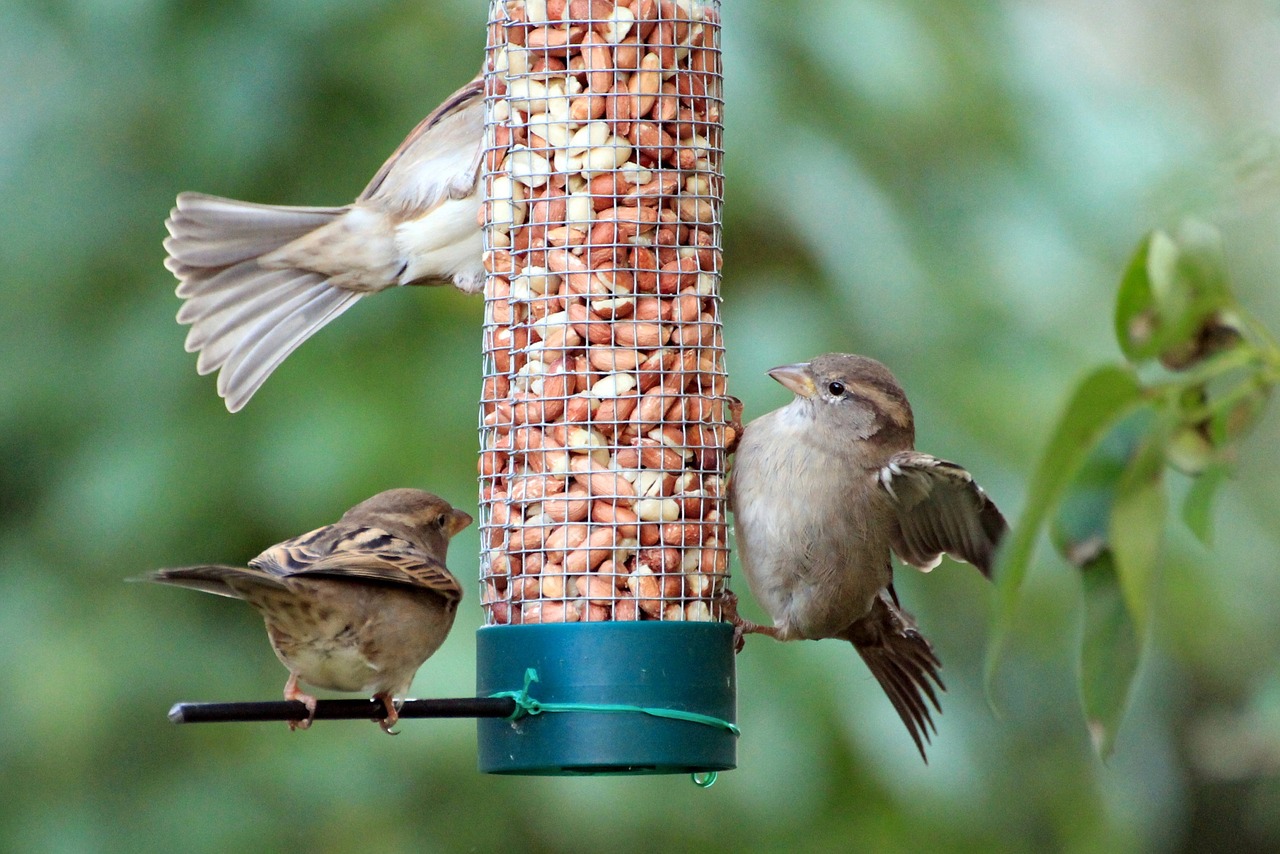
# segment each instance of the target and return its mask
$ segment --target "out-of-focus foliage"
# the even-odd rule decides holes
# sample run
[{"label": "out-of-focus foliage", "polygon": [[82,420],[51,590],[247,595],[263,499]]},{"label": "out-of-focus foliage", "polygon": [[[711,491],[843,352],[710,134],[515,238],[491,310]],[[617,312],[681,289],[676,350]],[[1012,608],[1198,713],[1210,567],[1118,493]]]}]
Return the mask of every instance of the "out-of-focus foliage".
[{"label": "out-of-focus foliage", "polygon": [[[471,723],[407,722],[395,740],[363,722],[320,724],[305,734],[266,724],[173,728],[163,714],[175,699],[274,699],[285,679],[251,611],[231,601],[120,581],[154,566],[246,559],[268,544],[328,521],[359,499],[392,485],[426,486],[465,506],[473,496],[481,305],[451,291],[410,289],[363,302],[293,355],[243,412],[231,417],[183,349],[172,278],[161,268],[163,220],[177,191],[191,189],[260,201],[320,205],[349,201],[413,124],[480,64],[484,0],[245,0],[209,3],[20,0],[0,6],[0,190],[6,202],[0,320],[0,722],[0,848],[17,851],[454,850],[685,850],[1267,850],[1280,844],[1280,501],[1280,425],[1273,407],[1237,446],[1233,472],[1205,502],[1203,480],[1167,472],[1166,489],[1213,545],[1172,524],[1153,571],[1160,581],[1147,607],[1151,641],[1107,764],[1095,758],[1077,694],[1080,643],[1135,654],[1107,617],[1123,605],[1050,550],[1037,551],[1004,641],[995,717],[982,696],[982,658],[994,596],[968,567],[944,566],[927,577],[899,572],[898,591],[942,656],[949,690],[929,766],[922,766],[880,691],[847,647],[753,641],[739,658],[741,766],[704,792],[683,779],[505,779],[476,774]],[[803,4],[726,0],[726,317],[732,387],[754,417],[788,398],[762,371],[831,348],[863,352],[888,362],[913,396],[921,448],[967,465],[1014,521],[1030,508],[1030,477],[1070,391],[1093,365],[1117,362],[1111,303],[1135,241],[1191,213],[1221,228],[1235,298],[1271,329],[1280,325],[1280,142],[1280,13],[1260,0],[1205,3],[828,0]],[[421,670],[415,693],[447,697],[473,691],[472,633],[480,612],[471,594],[450,643]],[[475,530],[456,539],[451,563],[462,578],[476,575]]]},{"label": "out-of-focus foliage", "polygon": [[[1141,242],[1118,291],[1115,322],[1118,345],[1131,364],[1095,370],[1076,390],[1046,448],[1029,487],[1026,508],[996,575],[1001,600],[987,662],[988,681],[993,678],[1007,627],[1015,614],[1017,596],[1045,518],[1055,512],[1055,544],[1064,558],[1084,571],[1086,621],[1082,645],[1081,687],[1089,725],[1101,754],[1109,755],[1138,665],[1137,649],[1149,626],[1166,515],[1165,465],[1170,465],[1195,479],[1184,502],[1183,519],[1194,534],[1208,544],[1213,495],[1239,453],[1239,443],[1256,424],[1280,374],[1280,346],[1230,295],[1219,233],[1194,219],[1184,224],[1175,236],[1157,229]],[[1144,383],[1139,372],[1155,375]]]}]

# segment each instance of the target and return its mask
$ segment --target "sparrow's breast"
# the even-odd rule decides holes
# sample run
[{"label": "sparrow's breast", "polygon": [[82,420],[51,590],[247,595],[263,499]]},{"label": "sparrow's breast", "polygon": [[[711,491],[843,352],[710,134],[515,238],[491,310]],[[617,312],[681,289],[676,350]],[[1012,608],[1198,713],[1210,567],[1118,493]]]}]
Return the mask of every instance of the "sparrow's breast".
[{"label": "sparrow's breast", "polygon": [[735,514],[735,531],[742,567],[753,594],[786,637],[819,638],[835,635],[866,613],[877,591],[888,583],[888,545],[863,515],[850,512],[851,502],[863,500],[861,493],[871,487],[870,477],[859,469],[852,469],[811,441],[805,420],[789,416],[785,409],[756,420],[750,425],[737,452],[732,485]]}]

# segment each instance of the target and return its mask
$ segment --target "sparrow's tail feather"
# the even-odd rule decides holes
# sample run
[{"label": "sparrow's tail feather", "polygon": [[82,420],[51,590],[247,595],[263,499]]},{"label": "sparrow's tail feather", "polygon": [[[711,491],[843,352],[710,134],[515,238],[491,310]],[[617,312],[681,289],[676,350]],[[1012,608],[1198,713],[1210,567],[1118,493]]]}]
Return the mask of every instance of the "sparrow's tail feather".
[{"label": "sparrow's tail feather", "polygon": [[288,589],[283,582],[260,570],[250,568],[221,565],[198,565],[186,567],[162,569],[128,579],[132,581],[149,581],[194,589],[232,598],[244,598],[234,587],[232,583],[242,585],[265,586],[280,590]]},{"label": "sparrow's tail feather", "polygon": [[934,686],[946,690],[938,672],[941,665],[928,641],[920,634],[911,616],[897,607],[883,591],[875,601],[869,614],[853,624],[844,636],[851,642],[887,695],[926,762],[925,744],[931,741],[931,731],[936,733],[929,706],[941,712]]},{"label": "sparrow's tail feather", "polygon": [[323,274],[305,270],[264,268],[258,259],[340,217],[348,208],[306,208],[261,205],[193,193],[182,193],[166,224],[171,236],[163,243],[169,254],[165,264],[180,281],[176,294],[186,300],[178,314],[178,322],[192,326],[186,340],[186,350],[200,353],[196,368],[202,375],[221,369],[217,389],[231,412],[239,411],[280,362],[304,341],[356,301],[360,294],[331,286]]},{"label": "sparrow's tail feather", "polygon": [[242,408],[280,363],[301,344],[356,302],[363,294],[335,288],[323,281],[300,287],[298,295],[261,318],[253,330],[249,331],[228,357],[218,377],[218,393],[224,397],[228,410],[234,413]]},{"label": "sparrow's tail feather", "polygon": [[[183,281],[178,294],[186,297],[188,287],[198,289],[200,280],[225,268],[270,252],[326,224],[345,212],[347,207],[293,207],[256,204],[197,193],[185,192],[178,196],[176,205],[166,223],[171,236],[163,242],[169,256],[165,265]],[[197,281],[189,287],[184,273],[189,271]]]},{"label": "sparrow's tail feather", "polygon": [[[244,335],[258,326],[261,319],[297,296],[301,289],[323,282],[323,276],[292,270],[250,271],[238,285],[188,299],[178,312],[178,322],[191,325],[186,342],[187,352],[200,352],[199,372],[203,375],[221,366]],[[228,272],[236,272],[238,268],[231,268]]]}]

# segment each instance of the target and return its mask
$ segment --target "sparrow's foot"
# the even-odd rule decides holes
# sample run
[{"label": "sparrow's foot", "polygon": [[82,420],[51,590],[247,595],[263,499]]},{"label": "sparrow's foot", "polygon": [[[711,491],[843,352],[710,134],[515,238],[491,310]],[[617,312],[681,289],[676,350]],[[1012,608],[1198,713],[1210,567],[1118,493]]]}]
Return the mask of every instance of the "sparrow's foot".
[{"label": "sparrow's foot", "polygon": [[400,734],[392,729],[399,720],[399,713],[391,693],[389,692],[381,692],[374,695],[374,699],[382,702],[387,713],[386,717],[378,722],[381,729],[389,735],[395,735]]},{"label": "sparrow's foot", "polygon": [[773,626],[765,626],[742,618],[738,612],[738,597],[731,591],[726,589],[721,596],[721,602],[722,612],[726,620],[732,624],[734,628],[733,637],[734,653],[740,653],[745,644],[745,635],[755,633],[764,634],[778,639],[778,629]]},{"label": "sparrow's foot", "polygon": [[315,697],[305,693],[298,686],[298,678],[296,674],[291,673],[284,689],[284,699],[288,701],[296,700],[302,702],[308,711],[308,715],[305,719],[287,722],[291,732],[298,729],[307,730],[315,719],[317,701]]},{"label": "sparrow's foot", "polygon": [[732,396],[728,396],[729,421],[726,426],[726,443],[725,451],[728,456],[735,452],[741,438],[744,428],[742,422],[742,417],[744,406],[741,400]]}]

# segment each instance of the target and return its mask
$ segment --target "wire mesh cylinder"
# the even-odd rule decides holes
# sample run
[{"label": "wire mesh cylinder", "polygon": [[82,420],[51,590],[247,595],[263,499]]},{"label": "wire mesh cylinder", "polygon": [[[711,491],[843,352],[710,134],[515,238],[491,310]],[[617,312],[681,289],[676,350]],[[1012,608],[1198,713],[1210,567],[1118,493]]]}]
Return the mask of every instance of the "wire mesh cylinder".
[{"label": "wire mesh cylinder", "polygon": [[682,0],[494,0],[487,47],[484,260],[487,272],[480,462],[481,592],[487,625],[654,620],[716,621],[728,563],[725,511],[726,380],[719,310],[722,109],[718,3]]},{"label": "wire mesh cylinder", "polygon": [[721,174],[721,89],[718,5],[700,0],[493,0],[487,45],[484,258],[487,274],[480,460],[481,590],[487,624],[477,634],[477,690],[481,696],[525,691],[538,708],[559,712],[478,724],[480,769],[492,773],[659,773],[722,770],[735,766],[735,679],[730,625],[719,621],[728,562],[724,482],[727,398],[719,308]]}]

